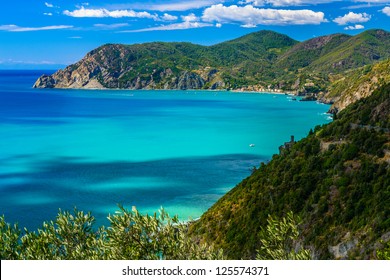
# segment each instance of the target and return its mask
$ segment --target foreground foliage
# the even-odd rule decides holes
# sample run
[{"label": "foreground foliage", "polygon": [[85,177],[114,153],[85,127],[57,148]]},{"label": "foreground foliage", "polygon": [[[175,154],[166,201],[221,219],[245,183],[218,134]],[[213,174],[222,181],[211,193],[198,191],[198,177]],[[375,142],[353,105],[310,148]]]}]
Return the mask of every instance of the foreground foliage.
[{"label": "foreground foliage", "polygon": [[268,225],[260,231],[260,247],[257,251],[256,259],[261,260],[311,260],[310,250],[304,249],[296,249],[300,235],[298,227],[299,219],[290,211],[286,216],[279,220],[271,216],[268,217]]},{"label": "foreground foliage", "polygon": [[390,239],[388,242],[384,244],[384,248],[382,249],[377,251],[377,255],[378,259],[386,260],[390,260]]},{"label": "foreground foliage", "polygon": [[215,250],[207,245],[197,245],[187,234],[187,224],[179,222],[177,216],[172,218],[162,209],[152,216],[142,215],[135,209],[129,211],[121,207],[117,213],[108,217],[110,224],[109,228],[102,227],[94,229],[95,220],[91,213],[75,210],[73,214],[66,211],[60,211],[55,221],[45,222],[41,228],[34,232],[30,232],[24,229],[24,234],[17,226],[6,223],[4,216],[0,218],[0,259],[67,260],[122,260],[126,259],[141,260],[176,259],[223,259],[222,251]]}]

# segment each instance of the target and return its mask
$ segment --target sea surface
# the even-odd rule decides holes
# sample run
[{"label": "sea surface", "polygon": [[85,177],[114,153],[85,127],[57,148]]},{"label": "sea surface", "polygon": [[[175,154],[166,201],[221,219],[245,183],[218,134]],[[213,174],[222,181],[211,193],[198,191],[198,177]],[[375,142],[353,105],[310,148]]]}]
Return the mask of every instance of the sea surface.
[{"label": "sea surface", "polygon": [[291,96],[283,95],[218,91],[161,91],[33,89],[32,85],[43,72],[50,75],[51,71],[0,71],[0,215],[4,214],[7,221],[34,230],[45,221],[55,219],[59,209],[72,211],[76,206],[78,210],[89,211],[97,218],[97,225],[107,224],[107,214],[116,212],[118,203],[130,209],[134,205],[143,213],[153,214],[162,206],[172,215],[177,214],[181,220],[196,219],[223,195],[251,173],[252,168],[270,160],[283,142],[289,141],[291,134],[297,139],[304,137],[312,127],[332,121],[325,113],[330,106],[313,102],[301,102],[292,100]]}]

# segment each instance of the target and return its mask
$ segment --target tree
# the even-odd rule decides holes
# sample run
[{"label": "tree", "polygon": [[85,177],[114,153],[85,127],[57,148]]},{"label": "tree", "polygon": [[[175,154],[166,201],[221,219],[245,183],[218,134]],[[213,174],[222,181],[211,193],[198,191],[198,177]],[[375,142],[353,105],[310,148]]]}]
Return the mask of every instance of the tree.
[{"label": "tree", "polygon": [[19,259],[20,244],[19,241],[21,233],[19,229],[17,223],[12,226],[5,221],[5,217],[1,215],[0,220],[0,259]]},{"label": "tree", "polygon": [[44,222],[42,227],[35,232],[31,232],[27,231],[21,238],[21,243],[22,249],[20,255],[22,259],[35,259],[44,260],[48,259],[61,260],[85,260],[102,259],[104,255],[104,248],[105,236],[104,229],[100,228],[96,230],[93,227],[95,219],[90,212],[86,213],[75,209],[73,214],[67,211],[59,211],[55,221]]},{"label": "tree", "polygon": [[223,259],[223,254],[221,250],[215,250],[206,244],[200,245],[188,236],[188,224],[180,223],[177,216],[171,218],[162,208],[157,216],[155,212],[153,216],[141,215],[135,208],[131,211],[120,206],[119,211],[108,217],[110,224],[109,228],[102,227],[94,229],[95,218],[91,214],[75,209],[73,215],[69,212],[60,210],[55,221],[44,222],[42,228],[30,233],[26,228],[23,235],[17,225],[11,225],[5,222],[4,216],[0,218],[0,259],[70,260],[111,260],[134,259],[148,260],[165,259]]},{"label": "tree", "polygon": [[300,218],[295,217],[291,211],[286,216],[279,220],[271,216],[268,217],[266,227],[261,229],[259,234],[261,243],[260,247],[257,251],[257,260],[307,260],[311,259],[311,254],[309,250],[303,249],[298,250],[294,249],[299,237],[298,223]]},{"label": "tree", "polygon": [[113,259],[140,259],[144,260],[159,259],[223,259],[222,251],[217,251],[207,245],[200,245],[196,243],[187,235],[188,227],[187,223],[180,223],[177,215],[172,218],[161,208],[158,216],[155,212],[153,216],[142,215],[135,209],[129,211],[120,206],[120,210],[115,215],[107,217],[111,224],[107,231],[107,255]]}]

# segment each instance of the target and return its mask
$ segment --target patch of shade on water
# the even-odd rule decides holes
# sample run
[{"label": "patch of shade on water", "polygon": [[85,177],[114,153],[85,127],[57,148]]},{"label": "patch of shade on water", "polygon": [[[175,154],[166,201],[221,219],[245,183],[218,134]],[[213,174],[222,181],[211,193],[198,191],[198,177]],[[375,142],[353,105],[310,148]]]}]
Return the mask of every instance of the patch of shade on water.
[{"label": "patch of shade on water", "polygon": [[105,223],[108,213],[113,213],[119,203],[129,208],[135,206],[143,212],[153,213],[163,206],[171,215],[178,214],[181,219],[197,218],[225,193],[249,174],[252,168],[269,159],[278,151],[278,146],[294,135],[298,139],[306,135],[310,128],[330,121],[324,113],[328,110],[328,106],[311,102],[297,102],[284,95],[194,91],[177,91],[35,90],[30,87],[40,72],[0,71],[0,211],[10,222],[19,221],[22,226],[36,228],[45,220],[54,218],[59,209],[72,210],[75,206],[79,209],[92,212],[97,218],[99,224]]}]

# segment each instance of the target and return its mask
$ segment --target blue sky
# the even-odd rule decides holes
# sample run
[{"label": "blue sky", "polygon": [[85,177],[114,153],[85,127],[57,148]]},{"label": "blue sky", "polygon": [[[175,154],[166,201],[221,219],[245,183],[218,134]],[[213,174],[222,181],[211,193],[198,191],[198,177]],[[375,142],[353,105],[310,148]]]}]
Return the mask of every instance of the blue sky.
[{"label": "blue sky", "polygon": [[170,0],[137,0],[133,1],[115,0],[111,1],[33,0],[2,1],[0,12],[0,69],[27,68],[55,69],[78,61],[89,51],[105,43],[117,43],[130,44],[154,41],[184,41],[207,45],[214,44],[260,30],[274,30],[301,41],[326,34],[337,33],[345,33],[353,35],[372,28],[380,28],[390,31],[390,1],[377,0],[369,1],[358,0],[346,1],[318,0],[311,1],[307,0],[186,0],[182,1]]}]

